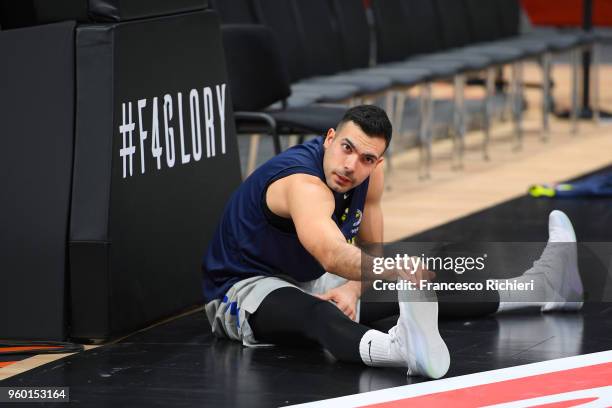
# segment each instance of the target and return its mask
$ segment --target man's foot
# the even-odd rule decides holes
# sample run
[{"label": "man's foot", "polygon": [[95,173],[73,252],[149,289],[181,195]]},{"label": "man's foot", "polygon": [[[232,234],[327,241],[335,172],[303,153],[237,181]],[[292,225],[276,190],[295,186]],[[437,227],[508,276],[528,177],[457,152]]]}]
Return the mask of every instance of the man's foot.
[{"label": "man's foot", "polygon": [[[389,332],[392,339],[391,343],[397,345],[408,366],[408,375],[420,375],[435,379],[439,378],[445,375],[449,368],[450,362],[449,350],[438,332],[438,304],[434,292],[422,291],[405,291],[399,293],[399,302],[400,316],[397,324]],[[405,297],[410,298],[408,302]]]},{"label": "man's foot", "polygon": [[548,301],[541,308],[542,312],[553,311],[576,311],[583,307],[583,287],[578,268],[577,259],[576,236],[572,225],[567,215],[557,209],[549,214],[549,238],[547,246],[539,260],[534,263],[534,267],[525,274],[543,273],[548,287],[546,296]]}]

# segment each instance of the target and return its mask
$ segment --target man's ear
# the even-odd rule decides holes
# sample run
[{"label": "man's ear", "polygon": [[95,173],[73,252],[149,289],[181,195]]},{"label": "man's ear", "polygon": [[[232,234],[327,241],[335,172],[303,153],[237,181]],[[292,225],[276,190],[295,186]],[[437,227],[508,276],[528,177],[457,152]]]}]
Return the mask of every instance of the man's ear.
[{"label": "man's ear", "polygon": [[324,145],[326,148],[330,146],[336,134],[335,129],[331,128],[327,131],[327,132],[324,143]]}]

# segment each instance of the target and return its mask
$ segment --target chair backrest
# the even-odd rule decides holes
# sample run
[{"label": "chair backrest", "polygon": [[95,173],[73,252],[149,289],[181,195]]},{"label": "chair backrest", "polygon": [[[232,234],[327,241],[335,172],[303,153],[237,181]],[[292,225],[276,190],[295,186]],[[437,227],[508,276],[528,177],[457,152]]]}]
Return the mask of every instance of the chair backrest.
[{"label": "chair backrest", "polygon": [[440,26],[436,9],[432,0],[403,0],[404,5],[409,23],[405,24],[410,40],[412,54],[425,54],[439,51],[442,47],[442,42],[440,36]]},{"label": "chair backrest", "polygon": [[309,60],[310,76],[325,75],[331,75],[343,70],[343,66],[341,54],[340,34],[337,30],[337,26],[334,21],[332,9],[329,0],[294,0],[296,7],[297,15],[303,30],[303,41],[306,54]]},{"label": "chair backrest", "polygon": [[340,35],[341,46],[344,65],[345,69],[355,69],[368,67],[370,63],[370,31],[364,6],[362,0],[332,0],[332,6]]},{"label": "chair backrest", "polygon": [[464,0],[435,0],[436,7],[439,18],[441,37],[445,48],[454,48],[468,45],[471,41],[468,23],[468,15],[466,6]]},{"label": "chair backrest", "polygon": [[467,3],[468,17],[471,39],[474,42],[481,42],[494,41],[499,39],[503,36],[500,27],[500,23],[497,0],[466,0]]},{"label": "chair backrest", "polygon": [[502,36],[507,37],[515,36],[519,34],[519,29],[521,10],[519,0],[495,0],[498,7],[498,11],[501,23]]},{"label": "chair backrest", "polygon": [[262,25],[222,25],[221,29],[227,67],[228,79],[234,111],[257,111],[286,98],[290,95],[289,78],[281,56],[275,36],[270,29]]},{"label": "chair backrest", "polygon": [[255,24],[257,21],[252,6],[251,0],[210,0],[211,5],[219,14],[222,24]]},{"label": "chair backrest", "polygon": [[408,56],[411,44],[407,30],[407,21],[406,10],[404,9],[403,0],[372,0],[371,5],[374,17],[377,49],[376,62],[381,63],[400,61],[404,59]]},{"label": "chair backrest", "polygon": [[294,2],[287,0],[254,0],[254,9],[259,22],[269,27],[276,36],[280,48],[281,54],[288,71],[290,81],[294,82],[309,76],[310,70],[308,57],[304,51],[303,34],[303,29],[297,15]]}]

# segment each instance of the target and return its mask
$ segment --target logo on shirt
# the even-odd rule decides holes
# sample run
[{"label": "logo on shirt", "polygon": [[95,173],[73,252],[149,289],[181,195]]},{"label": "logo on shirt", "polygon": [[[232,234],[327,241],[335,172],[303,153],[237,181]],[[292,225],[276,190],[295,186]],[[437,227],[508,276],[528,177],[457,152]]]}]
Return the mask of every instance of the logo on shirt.
[{"label": "logo on shirt", "polygon": [[353,224],[354,227],[358,227],[360,224],[362,220],[362,211],[358,209],[355,214],[356,221]]}]

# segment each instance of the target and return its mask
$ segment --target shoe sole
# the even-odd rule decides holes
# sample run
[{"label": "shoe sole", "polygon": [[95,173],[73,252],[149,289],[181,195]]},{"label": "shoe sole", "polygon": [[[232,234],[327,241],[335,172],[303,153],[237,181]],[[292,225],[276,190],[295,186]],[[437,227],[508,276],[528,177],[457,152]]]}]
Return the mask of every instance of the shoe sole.
[{"label": "shoe sole", "polygon": [[[408,375],[419,374],[431,378],[436,379],[440,378],[446,374],[450,365],[450,355],[447,347],[438,330],[438,305],[437,301],[422,301],[420,302],[400,302],[400,319],[402,323],[406,343],[414,353],[417,367],[417,373],[408,372]],[[414,290],[414,295],[418,292]]]}]

